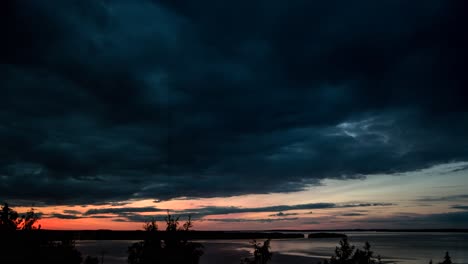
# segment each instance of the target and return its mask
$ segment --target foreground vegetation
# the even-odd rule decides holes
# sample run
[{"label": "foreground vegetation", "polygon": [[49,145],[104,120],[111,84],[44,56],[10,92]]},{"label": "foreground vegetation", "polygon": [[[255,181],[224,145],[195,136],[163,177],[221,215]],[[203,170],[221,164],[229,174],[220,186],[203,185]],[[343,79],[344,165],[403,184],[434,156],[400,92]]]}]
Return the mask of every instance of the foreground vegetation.
[{"label": "foreground vegetation", "polygon": [[[66,263],[73,264],[80,264],[83,260],[80,252],[75,247],[74,241],[70,240],[56,241],[52,241],[42,235],[41,228],[37,223],[39,216],[32,209],[21,216],[15,211],[5,204],[0,211],[0,229],[1,233],[0,248],[1,263],[12,264],[35,263],[60,264]],[[93,258],[87,258],[85,264],[94,264],[89,262]]]},{"label": "foreground vegetation", "polygon": [[[102,264],[103,260],[93,256],[87,256],[83,258],[81,253],[75,248],[75,242],[71,239],[63,238],[59,240],[53,240],[48,234],[43,231],[38,223],[39,217],[32,208],[21,216],[7,204],[4,204],[0,211],[0,263],[13,264],[39,263],[54,264]],[[188,239],[193,224],[190,217],[180,226],[179,217],[174,217],[168,213],[165,219],[166,225],[165,232],[160,232],[155,221],[144,224],[144,239],[129,246],[127,251],[129,264],[198,264],[203,253],[203,244],[193,242]],[[342,237],[332,257],[318,264],[383,264],[379,255],[375,256],[370,244],[366,242],[363,248],[359,249],[349,243],[347,237]],[[267,239],[262,244],[253,239],[251,243],[253,251],[250,257],[241,258],[240,264],[266,264],[274,258],[270,248],[271,239]],[[450,255],[447,251],[443,260],[437,264],[453,264]],[[428,264],[433,264],[432,259]]]},{"label": "foreground vegetation", "polygon": [[165,219],[166,223],[166,234],[165,238],[161,238],[157,231],[158,231],[158,227],[155,221],[151,221],[144,226],[147,235],[144,241],[138,242],[131,245],[128,249],[128,264],[155,264],[159,263],[190,264],[198,264],[200,257],[203,253],[202,244],[188,241],[184,235],[185,232],[189,232],[191,227],[193,226],[190,218],[181,226],[179,226],[179,217],[175,218],[168,213]]}]

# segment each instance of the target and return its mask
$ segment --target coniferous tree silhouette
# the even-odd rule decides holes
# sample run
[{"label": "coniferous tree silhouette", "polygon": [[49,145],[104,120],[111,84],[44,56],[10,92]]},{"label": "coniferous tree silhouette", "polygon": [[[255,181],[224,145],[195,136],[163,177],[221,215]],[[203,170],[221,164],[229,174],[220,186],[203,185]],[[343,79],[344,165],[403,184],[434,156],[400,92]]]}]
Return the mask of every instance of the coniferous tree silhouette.
[{"label": "coniferous tree silhouette", "polygon": [[[131,245],[128,249],[128,264],[198,264],[200,258],[203,253],[202,248],[203,248],[202,244],[188,241],[186,232],[189,232],[193,225],[190,216],[180,229],[179,227],[179,217],[174,217],[168,213],[165,219],[166,225],[166,229],[164,233],[158,230],[157,224],[154,220],[144,225],[144,229],[146,232],[146,236],[144,241],[138,242]],[[164,235],[164,238],[160,237]]]},{"label": "coniferous tree silhouette", "polygon": [[444,259],[444,261],[439,263],[440,264],[452,264],[452,261],[450,255],[449,257],[449,253],[448,250],[445,254]]},{"label": "coniferous tree silhouette", "polygon": [[330,263],[333,264],[344,264],[349,262],[354,251],[355,247],[352,245],[350,245],[347,238],[343,238],[339,243],[340,243],[339,247],[335,247],[335,255],[331,257]]}]

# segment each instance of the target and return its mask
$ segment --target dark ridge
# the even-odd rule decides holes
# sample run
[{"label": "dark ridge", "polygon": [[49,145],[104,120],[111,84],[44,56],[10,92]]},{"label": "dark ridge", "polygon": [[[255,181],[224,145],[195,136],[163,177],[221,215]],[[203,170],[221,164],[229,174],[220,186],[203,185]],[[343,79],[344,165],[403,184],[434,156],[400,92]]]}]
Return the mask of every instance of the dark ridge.
[{"label": "dark ridge", "polygon": [[320,232],[318,233],[312,233],[308,235],[308,238],[346,238],[347,236],[347,235],[339,233],[330,233]]}]

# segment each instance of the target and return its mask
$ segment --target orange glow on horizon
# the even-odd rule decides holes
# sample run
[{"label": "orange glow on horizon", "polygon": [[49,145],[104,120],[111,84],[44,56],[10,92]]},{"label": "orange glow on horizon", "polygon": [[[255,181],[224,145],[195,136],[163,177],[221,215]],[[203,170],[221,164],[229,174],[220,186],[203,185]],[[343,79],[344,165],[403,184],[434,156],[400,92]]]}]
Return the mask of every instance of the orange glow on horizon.
[{"label": "orange glow on horizon", "polygon": [[96,230],[100,229],[119,230],[141,230],[143,225],[142,223],[128,222],[116,222],[111,219],[98,219],[92,218],[70,219],[46,218],[38,220],[40,225],[41,225],[41,229],[56,230]]}]

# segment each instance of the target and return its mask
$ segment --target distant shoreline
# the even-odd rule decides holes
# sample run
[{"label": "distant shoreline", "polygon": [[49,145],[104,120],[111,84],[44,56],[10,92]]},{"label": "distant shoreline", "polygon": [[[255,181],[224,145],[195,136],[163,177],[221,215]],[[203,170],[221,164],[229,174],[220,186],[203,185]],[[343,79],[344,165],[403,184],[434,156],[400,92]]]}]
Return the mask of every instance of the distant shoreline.
[{"label": "distant shoreline", "polygon": [[[337,238],[337,233],[356,232],[411,232],[418,233],[426,232],[439,233],[443,232],[448,233],[468,233],[468,229],[341,229],[337,230],[272,230],[250,231],[192,231],[176,233],[182,238],[192,240],[211,240],[234,239],[288,239],[295,239],[304,238],[312,233],[320,233],[320,238]],[[142,240],[148,237],[148,233],[144,231],[96,230],[40,230],[30,233],[24,233],[20,231],[14,233],[18,235],[31,235],[38,236],[52,240]],[[158,231],[155,235],[161,239],[167,238],[168,234],[164,231]],[[1,235],[9,235],[5,233]]]},{"label": "distant shoreline", "polygon": [[453,233],[468,233],[468,229],[460,229],[448,228],[446,229],[308,229],[304,230],[288,229],[278,229],[266,230],[262,230],[262,232],[448,232]]}]

